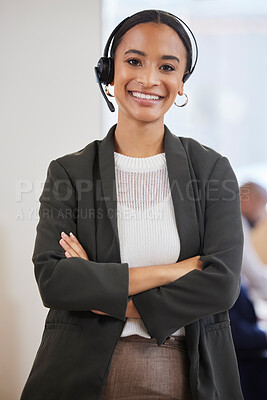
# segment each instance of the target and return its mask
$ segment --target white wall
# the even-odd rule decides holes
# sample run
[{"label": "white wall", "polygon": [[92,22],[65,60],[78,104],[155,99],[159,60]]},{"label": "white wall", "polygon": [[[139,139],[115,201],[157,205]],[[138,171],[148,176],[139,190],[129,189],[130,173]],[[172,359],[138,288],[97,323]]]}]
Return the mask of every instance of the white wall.
[{"label": "white wall", "polygon": [[49,162],[53,159],[65,154],[79,150],[92,140],[101,137],[100,114],[101,99],[94,75],[93,68],[102,53],[100,33],[101,29],[101,0],[0,0],[0,49],[1,61],[0,65],[1,153],[1,208],[0,231],[1,254],[0,275],[0,400],[17,400],[30,371],[40,341],[47,310],[42,304],[33,272],[33,265],[31,261],[38,219],[39,198]]}]

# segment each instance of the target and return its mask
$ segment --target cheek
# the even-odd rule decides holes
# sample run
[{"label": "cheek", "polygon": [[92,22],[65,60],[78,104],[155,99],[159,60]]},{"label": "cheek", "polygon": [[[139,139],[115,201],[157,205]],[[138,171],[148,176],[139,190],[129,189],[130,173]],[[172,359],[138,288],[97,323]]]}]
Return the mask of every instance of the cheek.
[{"label": "cheek", "polygon": [[125,97],[127,93],[127,86],[130,80],[129,79],[129,74],[127,73],[125,68],[120,67],[120,68],[116,70],[116,65],[115,65],[113,86],[114,94],[115,97],[117,102],[120,107],[122,107],[124,102],[125,102]]},{"label": "cheek", "polygon": [[179,80],[175,78],[176,79],[172,79],[168,84],[168,90],[171,97],[176,98],[176,97],[181,85],[181,80]]},{"label": "cheek", "polygon": [[130,79],[131,79],[131,72],[124,63],[120,62],[115,62],[114,65],[114,83],[116,83],[116,81],[121,83],[125,82]]}]

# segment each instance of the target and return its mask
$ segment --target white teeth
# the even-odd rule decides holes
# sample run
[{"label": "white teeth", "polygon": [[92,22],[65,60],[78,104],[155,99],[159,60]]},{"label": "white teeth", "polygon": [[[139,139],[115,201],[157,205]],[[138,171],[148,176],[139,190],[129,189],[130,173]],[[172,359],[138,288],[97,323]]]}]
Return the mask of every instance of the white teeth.
[{"label": "white teeth", "polygon": [[139,98],[150,100],[159,100],[160,98],[159,96],[155,95],[151,95],[145,94],[138,92],[131,92],[134,97]]}]

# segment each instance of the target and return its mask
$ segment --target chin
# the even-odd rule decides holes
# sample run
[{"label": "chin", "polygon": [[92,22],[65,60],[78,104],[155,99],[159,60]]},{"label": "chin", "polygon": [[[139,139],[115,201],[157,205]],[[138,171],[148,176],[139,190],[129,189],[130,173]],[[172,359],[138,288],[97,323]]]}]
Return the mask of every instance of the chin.
[{"label": "chin", "polygon": [[135,118],[135,121],[141,123],[155,123],[160,120],[162,120],[162,118],[150,118],[147,116],[142,118],[141,117],[139,118]]},{"label": "chin", "polygon": [[146,110],[143,110],[133,115],[132,118],[139,122],[150,123],[157,122],[155,121],[163,120],[164,116],[164,114],[160,114],[150,113]]}]

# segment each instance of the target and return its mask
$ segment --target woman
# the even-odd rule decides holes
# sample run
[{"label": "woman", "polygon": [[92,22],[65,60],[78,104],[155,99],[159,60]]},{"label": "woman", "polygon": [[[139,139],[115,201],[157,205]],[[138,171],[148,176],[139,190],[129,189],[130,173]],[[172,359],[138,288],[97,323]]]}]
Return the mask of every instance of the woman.
[{"label": "woman", "polygon": [[172,134],[164,124],[164,116],[175,101],[177,93],[183,95],[184,83],[192,71],[192,50],[189,37],[179,19],[162,11],[148,10],[136,14],[123,21],[115,31],[109,61],[101,59],[96,72],[100,83],[109,83],[113,86],[118,108],[118,123],[112,127],[103,140],[95,140],[80,151],[60,157],[49,164],[44,190],[40,197],[41,207],[33,258],[35,273],[43,303],[49,310],[41,343],[22,394],[21,400],[155,399],[243,400],[229,321],[228,311],[238,297],[240,286],[239,278],[243,243],[238,185],[228,160],[213,150],[189,138],[179,138]]}]

